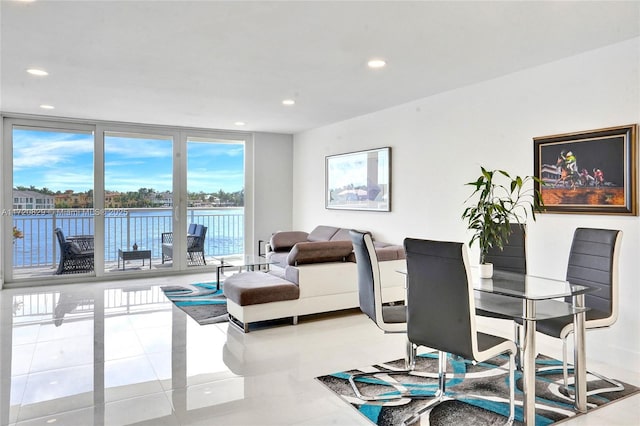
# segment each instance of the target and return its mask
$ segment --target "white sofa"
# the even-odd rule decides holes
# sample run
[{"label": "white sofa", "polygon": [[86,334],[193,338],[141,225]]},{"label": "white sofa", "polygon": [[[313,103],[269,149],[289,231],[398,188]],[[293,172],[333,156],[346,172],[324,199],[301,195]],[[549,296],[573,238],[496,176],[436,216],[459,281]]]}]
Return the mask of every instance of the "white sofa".
[{"label": "white sofa", "polygon": [[[275,294],[273,300],[265,303],[253,303],[240,300],[236,291],[226,292],[247,278],[255,280],[260,278],[261,272],[237,274],[228,278],[224,285],[230,319],[235,324],[240,326],[245,332],[249,332],[249,324],[261,321],[292,317],[295,325],[299,316],[355,308],[359,306],[359,300],[357,278],[357,268],[351,246],[346,253],[348,244],[343,240],[333,240],[338,242],[331,243],[318,241],[297,243],[291,248],[286,266],[274,265],[265,280],[277,285],[296,285],[290,289],[300,293],[296,299],[289,293],[289,300],[280,300]],[[405,300],[405,277],[397,271],[406,269],[404,251],[401,246],[382,243],[377,243],[380,251],[379,264],[384,302],[401,302]],[[266,283],[263,288],[263,295],[270,284]],[[340,228],[335,228],[338,233]]]}]

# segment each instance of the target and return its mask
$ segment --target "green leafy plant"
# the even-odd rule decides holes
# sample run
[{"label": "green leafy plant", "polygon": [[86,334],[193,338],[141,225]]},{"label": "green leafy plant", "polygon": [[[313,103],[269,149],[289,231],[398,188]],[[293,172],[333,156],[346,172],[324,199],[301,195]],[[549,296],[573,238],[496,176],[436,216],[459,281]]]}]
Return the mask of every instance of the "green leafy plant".
[{"label": "green leafy plant", "polygon": [[530,213],[533,220],[536,221],[536,212],[542,211],[544,206],[540,192],[533,188],[532,182],[543,183],[535,176],[513,177],[504,170],[493,170],[489,171],[481,166],[481,174],[476,181],[465,184],[476,188],[466,202],[477,197],[475,203],[464,210],[462,217],[474,233],[469,243],[470,247],[477,240],[480,250],[480,263],[484,265],[486,255],[491,247],[503,248],[508,239],[511,222],[523,223]]}]

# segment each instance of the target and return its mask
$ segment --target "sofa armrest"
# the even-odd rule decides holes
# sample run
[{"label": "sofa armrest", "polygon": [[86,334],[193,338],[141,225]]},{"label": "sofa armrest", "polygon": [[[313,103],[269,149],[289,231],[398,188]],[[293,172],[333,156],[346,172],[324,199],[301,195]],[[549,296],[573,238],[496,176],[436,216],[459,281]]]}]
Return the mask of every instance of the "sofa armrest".
[{"label": "sofa armrest", "polygon": [[324,241],[320,242],[301,242],[294,245],[287,258],[287,264],[293,266],[302,264],[328,262],[345,261],[352,252],[353,248],[351,241]]},{"label": "sofa armrest", "polygon": [[298,243],[307,241],[308,233],[301,231],[280,231],[272,234],[269,244],[270,250],[275,251],[285,251],[289,250]]}]

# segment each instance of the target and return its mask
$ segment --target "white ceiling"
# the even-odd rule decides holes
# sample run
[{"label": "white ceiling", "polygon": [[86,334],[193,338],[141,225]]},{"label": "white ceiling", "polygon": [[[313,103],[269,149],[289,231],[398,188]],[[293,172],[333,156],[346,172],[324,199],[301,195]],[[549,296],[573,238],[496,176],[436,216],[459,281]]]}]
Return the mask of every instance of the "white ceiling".
[{"label": "white ceiling", "polygon": [[[1,41],[0,110],[6,112],[223,129],[239,129],[233,122],[246,121],[245,130],[294,133],[398,105],[406,102],[496,77],[632,38],[640,35],[640,1],[560,2],[434,2],[368,1],[350,2],[126,1],[65,1],[39,0],[34,2],[0,1]],[[384,57],[389,65],[380,71],[366,68],[368,58]],[[35,78],[24,71],[31,67],[44,67],[51,75]],[[285,98],[294,98],[298,104],[288,108],[280,103]],[[56,106],[51,112],[38,108],[41,103]]]}]

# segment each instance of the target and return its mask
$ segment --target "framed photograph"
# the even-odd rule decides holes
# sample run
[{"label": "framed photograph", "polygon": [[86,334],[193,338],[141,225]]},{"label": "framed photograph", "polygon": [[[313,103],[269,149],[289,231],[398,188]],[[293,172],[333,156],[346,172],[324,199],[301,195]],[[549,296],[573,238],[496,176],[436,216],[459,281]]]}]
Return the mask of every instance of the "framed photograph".
[{"label": "framed photograph", "polygon": [[370,150],[327,156],[325,177],[326,181],[326,197],[325,208],[330,209],[381,211],[387,212],[391,210],[391,147],[385,147]]},{"label": "framed photograph", "polygon": [[637,147],[638,125],[630,125],[566,134],[538,137],[534,138],[534,175],[544,183],[536,183],[536,189],[540,190],[546,211],[550,213],[579,213],[637,215],[636,177],[637,173]]}]

